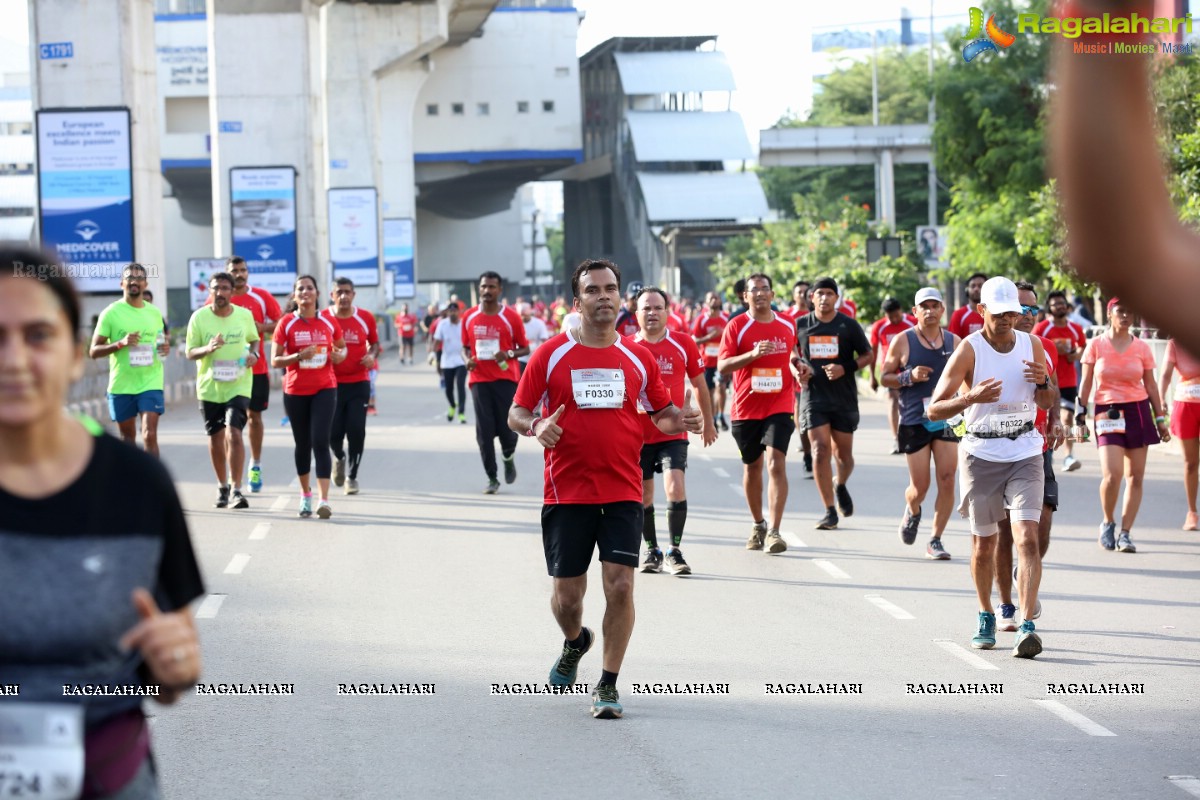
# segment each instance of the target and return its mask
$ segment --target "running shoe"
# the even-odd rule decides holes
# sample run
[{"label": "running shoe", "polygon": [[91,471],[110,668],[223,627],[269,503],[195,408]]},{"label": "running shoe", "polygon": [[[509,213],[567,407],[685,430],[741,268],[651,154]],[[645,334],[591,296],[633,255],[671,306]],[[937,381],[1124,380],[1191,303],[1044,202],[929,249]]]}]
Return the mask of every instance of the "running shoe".
[{"label": "running shoe", "polygon": [[1189,511],[1185,517],[1185,521],[1182,527],[1182,530],[1187,531],[1196,531],[1200,522],[1197,512]]},{"label": "running shoe", "polygon": [[1016,607],[1012,604],[1004,603],[1000,605],[1000,616],[998,630],[1006,632],[1015,632],[1018,628],[1015,617],[1016,611]]},{"label": "running shoe", "polygon": [[280,426],[285,427],[289,425],[290,421],[289,416],[285,415],[281,418]]},{"label": "running shoe", "polygon": [[568,642],[564,641],[562,653],[549,674],[549,683],[558,686],[565,686],[575,684],[579,661],[590,649],[594,643],[594,633],[589,629],[585,627],[581,631],[586,637],[586,644],[581,648],[572,648]]},{"label": "running shoe", "polygon": [[1043,649],[1041,639],[1035,631],[1034,623],[1026,619],[1021,625],[1015,638],[1013,653],[1014,657],[1031,659],[1041,653]]},{"label": "running shoe", "polygon": [[842,516],[849,517],[853,515],[854,511],[854,507],[852,499],[845,484],[836,484],[835,491],[838,508]]},{"label": "running shoe", "polygon": [[1126,530],[1122,530],[1117,539],[1116,546],[1118,551],[1129,553],[1136,553],[1136,547],[1132,542],[1130,536],[1130,532]]},{"label": "running shoe", "polygon": [[671,548],[666,555],[666,565],[671,574],[676,575],[688,575],[692,574],[692,570],[686,562],[680,549],[678,548]]},{"label": "running shoe", "polygon": [[263,485],[262,476],[262,471],[260,466],[252,466],[249,471],[249,484],[252,493],[259,493],[261,490]]},{"label": "running shoe", "polygon": [[231,507],[235,509],[245,509],[249,507],[249,503],[238,488],[233,488],[230,498]]},{"label": "running shoe", "polygon": [[515,455],[503,459],[504,467],[504,479],[506,484],[513,484],[517,478],[517,472],[515,464]]},{"label": "running shoe", "polygon": [[839,520],[837,512],[833,508],[829,508],[823,518],[816,523],[815,528],[819,530],[835,530],[838,526]]},{"label": "running shoe", "polygon": [[493,495],[498,493],[500,487],[500,483],[496,478],[491,478],[483,492],[486,494]]},{"label": "running shoe", "polygon": [[320,500],[318,504],[316,512],[318,517],[323,520],[328,519],[332,516],[332,512],[331,507],[327,500]]},{"label": "running shoe", "polygon": [[761,525],[757,523],[752,526],[752,532],[746,543],[746,550],[762,550],[767,531],[765,521]]},{"label": "running shoe", "polygon": [[619,701],[619,693],[615,686],[604,684],[596,687],[592,694],[592,716],[597,719],[618,719],[622,717],[623,709]]},{"label": "running shoe", "polygon": [[813,479],[813,462],[811,454],[805,454],[803,457],[803,468],[806,479]]},{"label": "running shoe", "polygon": [[333,466],[333,473],[332,477],[334,485],[341,488],[344,484],[346,475],[346,460],[344,456],[336,459]]},{"label": "running shoe", "polygon": [[1042,614],[1042,604],[1040,598],[1036,602],[1034,613],[1026,618],[1030,620],[1035,620],[1039,618]]},{"label": "running shoe", "polygon": [[1115,522],[1103,522],[1100,527],[1099,545],[1103,548],[1110,551],[1115,550],[1116,546],[1115,535],[1116,530],[1115,526]]},{"label": "running shoe", "polygon": [[299,517],[307,518],[312,516],[312,500],[311,496],[302,496],[301,499],[298,514]]},{"label": "running shoe", "polygon": [[932,538],[927,546],[926,555],[926,559],[937,560],[951,560],[950,554],[945,551],[940,538]]},{"label": "running shoe", "polygon": [[781,536],[777,529],[771,529],[767,534],[765,541],[765,545],[766,549],[769,554],[779,554],[787,551],[787,544]]},{"label": "running shoe", "polygon": [[218,491],[218,496],[214,503],[214,507],[219,508],[226,508],[229,504],[229,498],[230,490],[228,486],[221,486]]},{"label": "running shoe", "polygon": [[995,614],[990,612],[979,612],[978,617],[978,631],[972,639],[972,647],[976,649],[991,649],[995,646],[996,640],[995,636],[996,624]]},{"label": "running shoe", "polygon": [[915,515],[911,513],[906,504],[903,518],[899,530],[899,534],[903,543],[907,545],[912,545],[918,536],[922,513],[920,507]]},{"label": "running shoe", "polygon": [[453,422],[455,417],[455,407],[451,406],[447,413],[447,422]]},{"label": "running shoe", "polygon": [[467,419],[465,413],[458,413],[458,419],[461,424],[467,424]]},{"label": "running shoe", "polygon": [[661,573],[663,564],[663,555],[660,549],[656,548],[646,548],[643,555],[640,571],[644,573]]},{"label": "running shoe", "polygon": [[724,415],[720,415],[719,421],[720,427],[722,431],[729,431],[730,427]]},{"label": "running shoe", "polygon": [[1063,465],[1065,472],[1070,472],[1078,470],[1082,465],[1078,459],[1072,455],[1069,455],[1064,458]]},{"label": "running shoe", "polygon": [[344,489],[346,495],[355,495],[359,493],[359,485],[357,479],[353,478],[348,478],[346,482],[345,491]]}]

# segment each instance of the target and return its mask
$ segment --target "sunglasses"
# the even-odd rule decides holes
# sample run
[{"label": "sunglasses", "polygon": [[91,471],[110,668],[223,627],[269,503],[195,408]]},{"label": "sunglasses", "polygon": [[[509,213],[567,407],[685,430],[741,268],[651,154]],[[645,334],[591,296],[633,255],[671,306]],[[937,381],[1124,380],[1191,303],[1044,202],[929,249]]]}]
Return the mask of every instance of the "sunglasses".
[{"label": "sunglasses", "polygon": [[1021,308],[1023,314],[1035,315],[1039,313],[1041,310],[1040,306],[1036,305],[1022,305]]}]

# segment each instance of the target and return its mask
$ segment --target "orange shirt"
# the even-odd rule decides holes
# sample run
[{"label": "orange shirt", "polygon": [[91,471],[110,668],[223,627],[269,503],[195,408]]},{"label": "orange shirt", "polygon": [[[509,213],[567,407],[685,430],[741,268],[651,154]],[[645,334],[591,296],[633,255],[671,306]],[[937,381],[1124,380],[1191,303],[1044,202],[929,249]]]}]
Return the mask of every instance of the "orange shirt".
[{"label": "orange shirt", "polygon": [[[1176,347],[1176,342],[1172,339],[1168,344],[1166,360],[1174,362],[1180,381],[1176,384],[1174,400],[1182,402],[1196,403],[1200,404],[1200,360],[1183,350]],[[1163,398],[1163,402],[1167,402],[1172,398]]]},{"label": "orange shirt", "polygon": [[1091,399],[1098,404],[1138,402],[1146,400],[1149,396],[1143,380],[1144,370],[1154,370],[1155,362],[1149,347],[1144,340],[1135,338],[1122,354],[1115,349],[1108,334],[1102,334],[1090,340],[1080,363],[1093,366],[1093,390]]}]

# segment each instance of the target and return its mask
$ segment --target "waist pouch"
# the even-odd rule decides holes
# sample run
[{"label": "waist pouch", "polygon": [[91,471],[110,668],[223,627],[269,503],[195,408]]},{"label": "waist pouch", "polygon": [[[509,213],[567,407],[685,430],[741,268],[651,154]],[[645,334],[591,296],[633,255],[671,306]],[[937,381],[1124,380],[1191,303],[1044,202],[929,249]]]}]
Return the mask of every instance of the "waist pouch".
[{"label": "waist pouch", "polygon": [[150,753],[149,733],[142,710],[138,708],[117,715],[103,722],[85,734],[85,770],[83,799],[101,797],[117,792],[133,779]]}]

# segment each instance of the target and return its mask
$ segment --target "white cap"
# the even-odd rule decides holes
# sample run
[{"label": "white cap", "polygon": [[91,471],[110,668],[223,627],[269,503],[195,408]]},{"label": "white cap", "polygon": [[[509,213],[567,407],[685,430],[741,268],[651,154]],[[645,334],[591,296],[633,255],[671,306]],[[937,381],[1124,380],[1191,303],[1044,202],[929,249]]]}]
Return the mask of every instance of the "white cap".
[{"label": "white cap", "polygon": [[987,280],[981,288],[980,303],[985,306],[988,312],[995,315],[1011,312],[1022,313],[1022,308],[1018,298],[1018,291],[1014,282],[1005,277],[996,276]]},{"label": "white cap", "polygon": [[927,287],[919,289],[915,297],[914,306],[920,306],[925,300],[935,300],[940,303],[944,304],[944,300],[942,295],[938,289],[934,287]]}]

